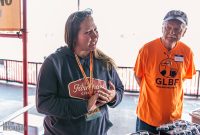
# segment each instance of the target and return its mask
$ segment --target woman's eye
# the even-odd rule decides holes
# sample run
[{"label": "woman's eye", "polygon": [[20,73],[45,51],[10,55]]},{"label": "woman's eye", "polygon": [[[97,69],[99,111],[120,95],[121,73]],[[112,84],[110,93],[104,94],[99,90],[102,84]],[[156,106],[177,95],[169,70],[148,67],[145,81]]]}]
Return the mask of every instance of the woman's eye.
[{"label": "woman's eye", "polygon": [[84,33],[87,34],[89,34],[87,35],[91,34],[91,31],[87,31],[87,32]]},{"label": "woman's eye", "polygon": [[97,29],[93,29],[95,30],[91,30],[84,33],[88,35],[94,34],[92,33],[98,34],[98,33]]}]

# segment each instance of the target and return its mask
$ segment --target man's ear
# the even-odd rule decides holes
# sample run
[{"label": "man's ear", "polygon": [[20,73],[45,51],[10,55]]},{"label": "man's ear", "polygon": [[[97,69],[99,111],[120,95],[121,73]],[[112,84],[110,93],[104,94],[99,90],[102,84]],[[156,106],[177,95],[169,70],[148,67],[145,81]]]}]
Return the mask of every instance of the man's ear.
[{"label": "man's ear", "polygon": [[164,33],[164,27],[162,25],[162,33]]},{"label": "man's ear", "polygon": [[164,22],[162,25],[162,33],[164,33]]}]

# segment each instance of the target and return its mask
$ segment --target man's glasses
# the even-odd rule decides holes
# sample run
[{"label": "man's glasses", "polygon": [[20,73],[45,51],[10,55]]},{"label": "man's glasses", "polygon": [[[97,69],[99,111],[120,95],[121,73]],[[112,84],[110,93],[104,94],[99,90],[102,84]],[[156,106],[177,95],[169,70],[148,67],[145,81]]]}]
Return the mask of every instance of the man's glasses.
[{"label": "man's glasses", "polygon": [[165,25],[164,23],[164,27],[165,31],[169,32],[173,31],[173,33],[178,34],[182,32],[184,28],[181,24],[179,27],[175,27],[166,23]]}]

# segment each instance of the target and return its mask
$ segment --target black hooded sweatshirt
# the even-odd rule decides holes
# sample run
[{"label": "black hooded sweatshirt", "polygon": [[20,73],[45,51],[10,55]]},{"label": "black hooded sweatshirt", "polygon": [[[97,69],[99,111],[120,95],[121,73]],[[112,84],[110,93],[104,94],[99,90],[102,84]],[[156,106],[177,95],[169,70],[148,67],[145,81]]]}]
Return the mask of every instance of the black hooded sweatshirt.
[{"label": "black hooded sweatshirt", "polygon": [[[42,65],[38,78],[36,96],[36,105],[38,112],[45,114],[44,125],[45,135],[107,135],[107,130],[113,125],[109,120],[108,109],[107,107],[109,106],[113,108],[117,106],[121,102],[123,95],[124,87],[114,67],[112,67],[109,71],[106,67],[102,66],[103,64],[102,60],[94,58],[94,65],[93,78],[104,81],[108,89],[109,87],[108,81],[111,81],[115,85],[116,93],[116,99],[114,102],[101,106],[100,109],[102,116],[93,120],[86,121],[85,114],[88,113],[87,107],[88,103],[86,100],[75,98],[70,95],[69,88],[70,83],[84,78],[76,61],[74,54],[68,47],[60,47],[57,51],[46,58]],[[85,57],[87,58],[80,59],[82,65],[87,76],[89,76],[90,72],[89,65],[89,57]]]}]

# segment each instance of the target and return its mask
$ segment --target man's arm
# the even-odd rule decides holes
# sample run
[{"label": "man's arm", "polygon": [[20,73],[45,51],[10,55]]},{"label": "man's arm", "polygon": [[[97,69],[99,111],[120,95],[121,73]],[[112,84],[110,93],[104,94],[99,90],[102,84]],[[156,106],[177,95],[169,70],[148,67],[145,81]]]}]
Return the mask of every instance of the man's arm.
[{"label": "man's arm", "polygon": [[142,78],[135,75],[137,74],[134,74],[134,75],[136,80],[139,86],[140,86]]}]

